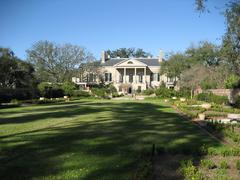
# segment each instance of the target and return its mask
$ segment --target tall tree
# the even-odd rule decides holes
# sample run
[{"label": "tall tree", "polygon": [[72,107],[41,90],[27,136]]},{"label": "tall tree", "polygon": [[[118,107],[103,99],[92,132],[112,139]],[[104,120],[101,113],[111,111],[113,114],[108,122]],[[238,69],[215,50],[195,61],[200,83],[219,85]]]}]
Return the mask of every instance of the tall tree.
[{"label": "tall tree", "polygon": [[39,41],[33,45],[31,49],[27,50],[28,61],[32,63],[36,70],[36,74],[38,78],[42,81],[58,82],[62,82],[70,80],[74,70],[78,68],[81,64],[89,60],[94,58],[91,53],[84,48],[76,45],[67,44],[59,45],[52,42],[46,41]]},{"label": "tall tree", "polygon": [[180,76],[184,70],[188,69],[190,65],[190,64],[187,63],[187,58],[184,54],[178,53],[174,54],[173,53],[167,61],[163,61],[161,64],[160,74],[166,74],[168,77],[173,78],[171,77],[176,77],[180,78]]},{"label": "tall tree", "polygon": [[218,47],[212,43],[205,41],[200,41],[197,47],[191,46],[187,49],[185,53],[188,58],[189,63],[190,63],[194,64],[199,63],[203,64],[207,66],[211,66],[218,65],[220,62],[220,52],[219,47]]},{"label": "tall tree", "polygon": [[144,50],[140,48],[134,49],[136,48],[118,48],[120,49],[112,50],[107,50],[107,54],[110,55],[111,58],[121,57],[122,58],[137,57],[137,58],[142,57],[144,57],[153,56],[149,53],[144,51]]},{"label": "tall tree", "polygon": [[34,69],[31,64],[28,63],[21,60],[14,56],[14,54],[12,50],[5,48],[0,48],[0,87],[3,88],[17,88],[30,87],[34,86],[35,82],[35,79],[33,73],[34,73]]},{"label": "tall tree", "polygon": [[240,0],[238,3],[236,2],[231,3],[226,11],[225,15],[227,23],[227,31],[224,36],[223,40],[222,55],[224,59],[228,62],[231,67],[233,71],[236,75],[240,75]]}]

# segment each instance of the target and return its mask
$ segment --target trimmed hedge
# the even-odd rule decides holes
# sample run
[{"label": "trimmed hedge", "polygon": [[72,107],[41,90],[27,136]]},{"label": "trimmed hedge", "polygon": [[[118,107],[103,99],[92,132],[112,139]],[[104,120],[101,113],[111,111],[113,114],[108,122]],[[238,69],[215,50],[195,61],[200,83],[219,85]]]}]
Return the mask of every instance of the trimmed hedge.
[{"label": "trimmed hedge", "polygon": [[90,97],[91,96],[88,92],[80,90],[74,90],[73,93],[73,97]]},{"label": "trimmed hedge", "polygon": [[36,89],[22,88],[13,89],[7,88],[1,88],[0,91],[0,103],[9,103],[12,99],[21,100],[27,100],[35,98],[37,98],[39,94],[37,90]]},{"label": "trimmed hedge", "polygon": [[201,93],[197,95],[196,98],[196,99],[201,101],[210,102],[210,103],[212,102],[218,104],[228,104],[228,98],[225,96],[221,96],[215,95],[212,93]]}]

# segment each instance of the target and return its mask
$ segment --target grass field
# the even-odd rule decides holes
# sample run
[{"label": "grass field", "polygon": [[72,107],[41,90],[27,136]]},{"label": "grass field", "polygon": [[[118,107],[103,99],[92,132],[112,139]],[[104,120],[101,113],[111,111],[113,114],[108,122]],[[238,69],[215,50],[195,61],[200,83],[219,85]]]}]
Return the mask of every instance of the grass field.
[{"label": "grass field", "polygon": [[122,101],[100,100],[79,100],[64,103],[39,105],[24,107],[0,109],[0,179],[110,179],[135,179],[140,168],[145,162],[144,157],[151,153],[152,146],[154,143],[157,149],[166,148],[171,150],[188,149],[198,149],[204,144],[210,146],[221,146],[205,134],[196,126],[181,117],[171,108],[165,105],[160,101]]}]

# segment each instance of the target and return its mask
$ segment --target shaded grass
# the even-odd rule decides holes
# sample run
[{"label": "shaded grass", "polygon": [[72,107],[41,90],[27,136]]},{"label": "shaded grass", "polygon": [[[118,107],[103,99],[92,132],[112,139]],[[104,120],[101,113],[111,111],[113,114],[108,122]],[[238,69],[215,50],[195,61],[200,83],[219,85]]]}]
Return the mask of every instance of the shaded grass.
[{"label": "shaded grass", "polygon": [[144,163],[143,156],[151,154],[152,145],[155,144],[157,150],[167,149],[174,152],[183,150],[190,153],[201,148],[203,144],[214,147],[221,146],[200,130],[190,122],[182,118],[171,108],[163,104],[159,101],[138,101],[83,100],[65,103],[62,103],[5,109],[0,110],[0,149],[0,179],[110,179],[133,179],[138,171],[138,167]]}]

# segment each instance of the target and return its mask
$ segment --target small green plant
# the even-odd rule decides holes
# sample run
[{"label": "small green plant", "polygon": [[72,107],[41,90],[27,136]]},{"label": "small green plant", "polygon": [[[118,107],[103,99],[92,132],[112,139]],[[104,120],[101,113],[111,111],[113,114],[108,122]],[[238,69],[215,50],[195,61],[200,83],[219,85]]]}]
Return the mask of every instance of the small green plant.
[{"label": "small green plant", "polygon": [[226,169],[219,169],[216,171],[216,175],[215,179],[220,180],[228,180]]},{"label": "small green plant", "polygon": [[16,99],[12,99],[10,102],[10,103],[18,105],[22,103],[20,101]]},{"label": "small green plant", "polygon": [[237,160],[236,162],[236,166],[237,170],[239,170],[240,172],[240,160]]},{"label": "small green plant", "polygon": [[181,164],[181,171],[184,177],[184,179],[189,180],[202,180],[203,178],[203,176],[193,164],[191,160],[187,160],[189,161],[182,161]]},{"label": "small green plant", "polygon": [[234,88],[238,88],[240,85],[240,77],[236,75],[232,74],[234,75],[230,75],[228,79],[223,83],[225,83],[225,87],[230,89]]},{"label": "small green plant", "polygon": [[220,166],[221,169],[228,169],[229,166],[228,165],[226,161],[221,161]]},{"label": "small green plant", "polygon": [[203,159],[202,161],[201,159],[201,166],[204,168],[208,169],[212,169],[216,168],[216,166],[214,162],[210,160]]},{"label": "small green plant", "polygon": [[154,89],[147,89],[143,91],[144,96],[145,95],[149,95],[154,94]]}]

